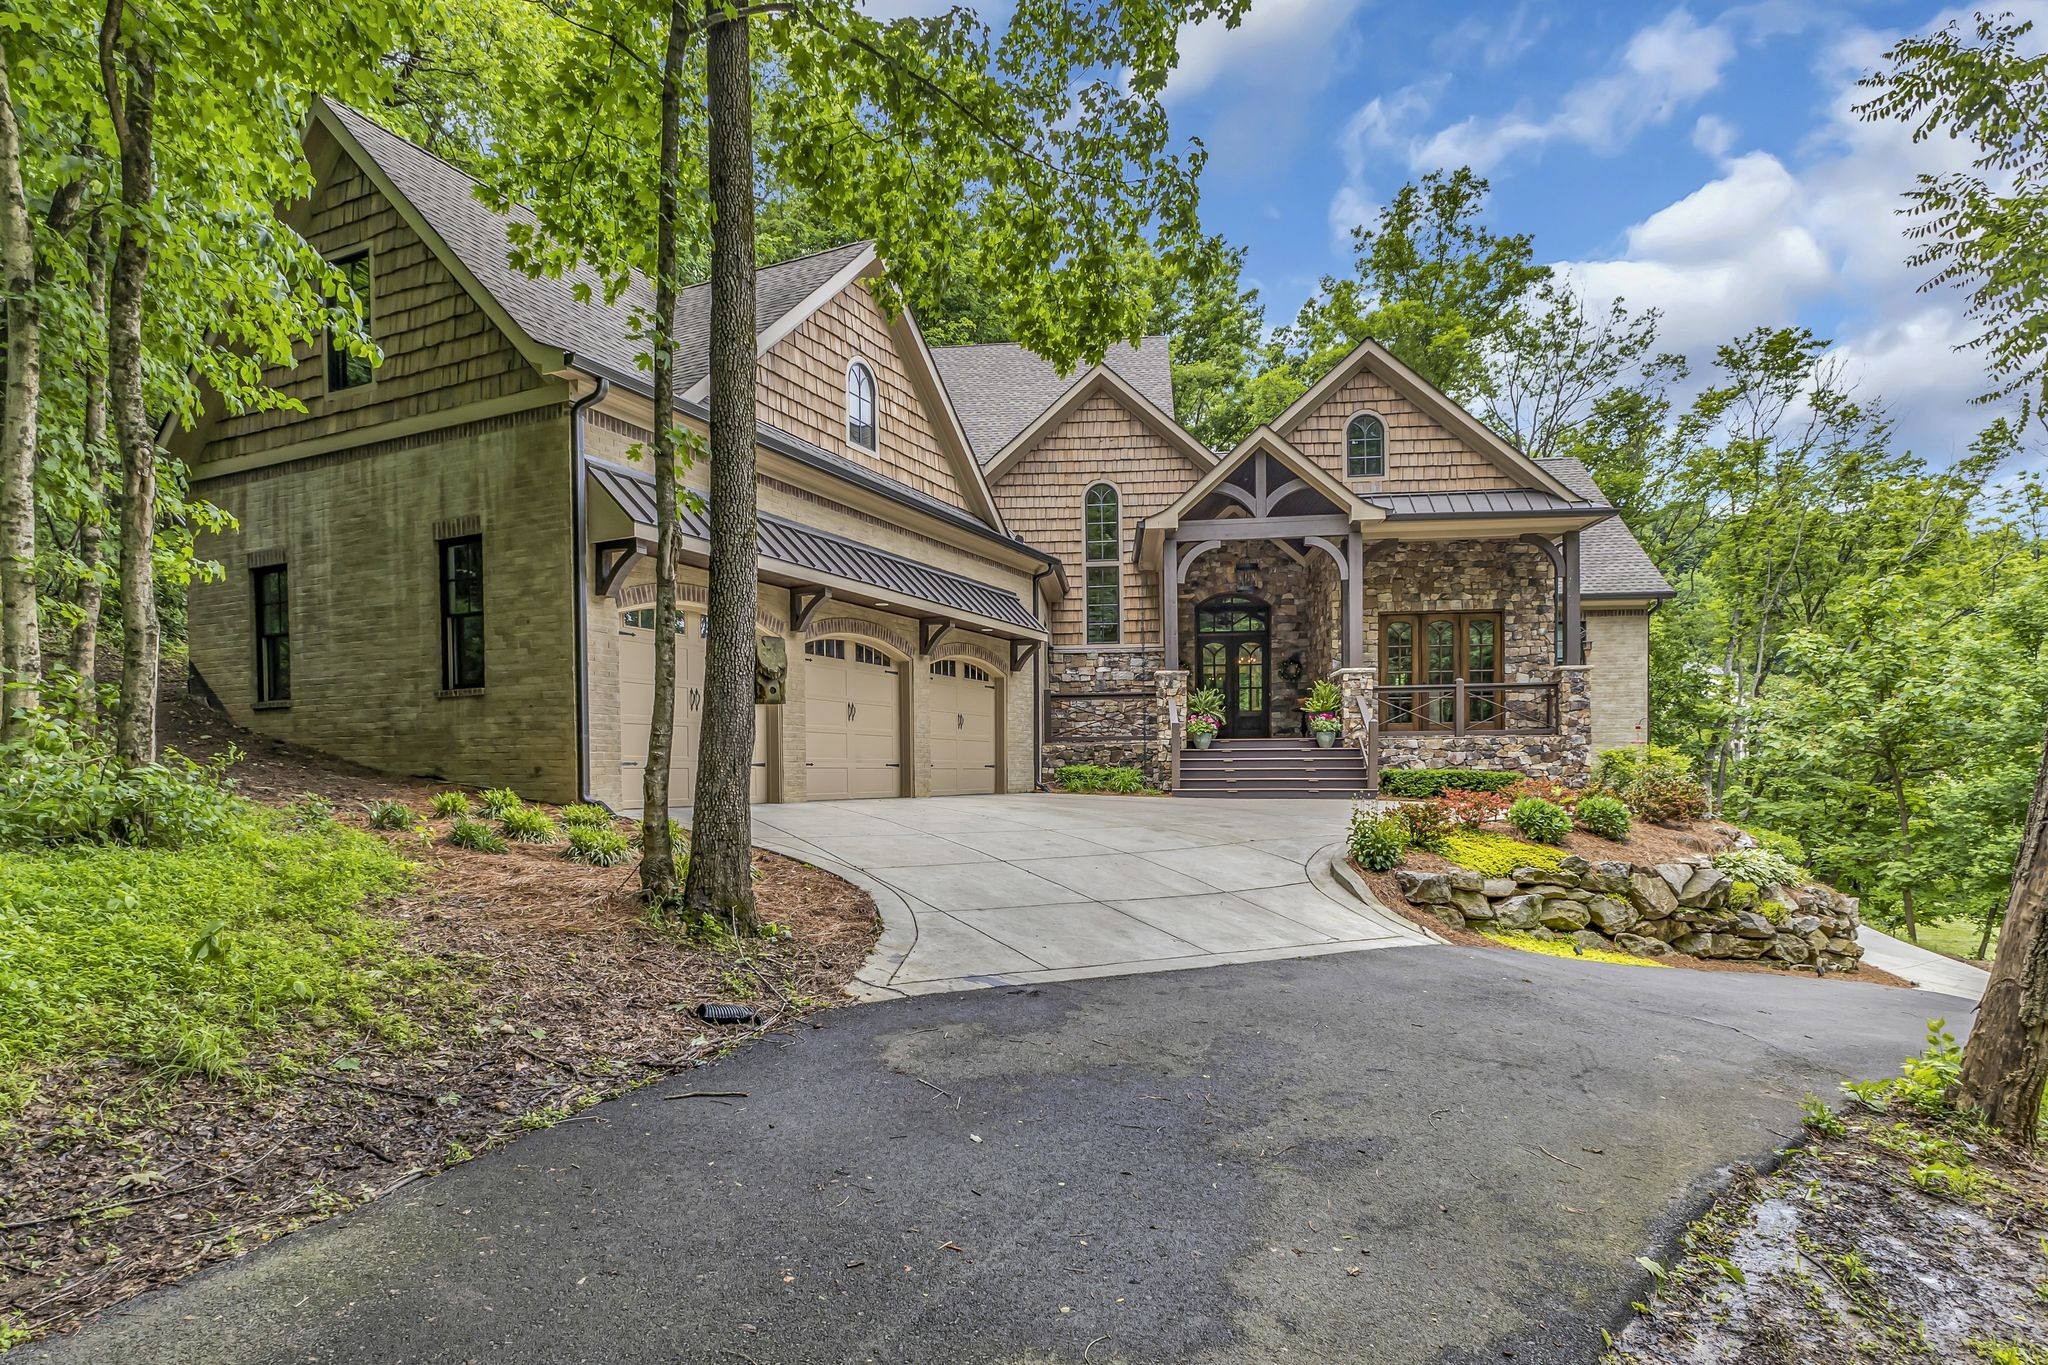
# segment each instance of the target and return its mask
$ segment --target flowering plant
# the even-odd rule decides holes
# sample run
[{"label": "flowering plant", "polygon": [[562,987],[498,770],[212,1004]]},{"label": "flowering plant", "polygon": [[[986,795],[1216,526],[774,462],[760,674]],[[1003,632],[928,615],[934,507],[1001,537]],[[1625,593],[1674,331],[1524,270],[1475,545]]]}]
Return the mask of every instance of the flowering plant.
[{"label": "flowering plant", "polygon": [[1341,731],[1341,721],[1335,712],[1326,711],[1311,714],[1308,721],[1308,727],[1311,733],[1336,733]]},{"label": "flowering plant", "polygon": [[1186,724],[1186,733],[1190,736],[1215,735],[1221,726],[1218,717],[1197,712],[1189,715]]}]

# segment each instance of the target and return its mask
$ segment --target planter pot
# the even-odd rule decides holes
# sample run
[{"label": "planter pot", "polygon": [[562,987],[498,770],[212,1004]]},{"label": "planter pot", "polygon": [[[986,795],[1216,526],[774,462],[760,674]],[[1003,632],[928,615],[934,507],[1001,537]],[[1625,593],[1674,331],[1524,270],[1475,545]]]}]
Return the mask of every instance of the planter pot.
[{"label": "planter pot", "polygon": [[1321,748],[1328,748],[1332,747],[1337,736],[1334,732],[1323,731],[1314,733],[1316,745]]},{"label": "planter pot", "polygon": [[1196,734],[1188,736],[1193,748],[1206,750],[1212,745],[1214,734]]}]

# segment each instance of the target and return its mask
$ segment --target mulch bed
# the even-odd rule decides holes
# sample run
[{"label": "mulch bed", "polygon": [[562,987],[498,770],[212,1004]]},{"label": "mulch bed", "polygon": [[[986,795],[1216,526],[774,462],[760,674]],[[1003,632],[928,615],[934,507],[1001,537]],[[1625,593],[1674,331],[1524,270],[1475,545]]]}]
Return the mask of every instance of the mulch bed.
[{"label": "mulch bed", "polygon": [[[397,1052],[337,1036],[330,1049],[298,1047],[304,1074],[261,1087],[165,1079],[119,1063],[46,1076],[42,1097],[0,1136],[0,1322],[42,1334],[67,1330],[109,1306],[331,1214],[369,1201],[462,1159],[557,1121],[602,1122],[579,1111],[622,1091],[706,1064],[736,1045],[847,999],[845,988],[870,951],[881,926],[869,896],[832,875],[757,849],[760,915],[787,928],[789,937],[709,946],[653,922],[635,900],[636,867],[594,868],[562,859],[555,848],[515,845],[503,856],[421,845],[416,835],[389,835],[423,864],[421,888],[376,911],[399,922],[406,946],[444,961],[453,988],[421,1009],[424,1044]],[[334,803],[337,817],[366,828],[361,802],[398,798],[421,812],[440,785],[390,779],[242,734],[191,702],[171,701],[164,716],[164,744],[199,759],[231,741],[248,753],[234,771],[246,795],[279,804],[310,792]],[[758,1011],[755,1024],[716,1029],[692,1013],[707,1000],[745,1004]]]}]

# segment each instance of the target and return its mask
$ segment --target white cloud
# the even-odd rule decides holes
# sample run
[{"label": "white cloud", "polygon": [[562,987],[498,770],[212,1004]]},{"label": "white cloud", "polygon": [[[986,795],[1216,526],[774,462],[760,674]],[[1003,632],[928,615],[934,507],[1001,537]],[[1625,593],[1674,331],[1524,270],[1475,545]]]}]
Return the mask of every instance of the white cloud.
[{"label": "white cloud", "polygon": [[1428,112],[1443,84],[1442,77],[1401,88],[1388,96],[1376,97],[1355,111],[1338,135],[1337,145],[1344,164],[1345,179],[1332,198],[1327,212],[1333,246],[1340,251],[1348,248],[1352,228],[1370,219],[1378,205],[1368,189],[1367,166],[1373,155],[1399,145],[1414,122]]},{"label": "white cloud", "polygon": [[1736,47],[1731,33],[1719,23],[1701,24],[1682,8],[1635,33],[1621,53],[1615,69],[1581,82],[1567,91],[1552,112],[1538,115],[1522,109],[1494,117],[1473,116],[1440,131],[1412,148],[1410,164],[1417,171],[1468,164],[1483,173],[1518,152],[1560,140],[1578,143],[1600,152],[1615,152],[1644,127],[1662,123],[1718,86]]},{"label": "white cloud", "polygon": [[1711,114],[1703,115],[1696,121],[1691,139],[1695,148],[1711,158],[1718,160],[1726,156],[1734,144],[1737,136],[1737,130],[1722,118]]},{"label": "white cloud", "polygon": [[1216,22],[1184,26],[1178,36],[1179,62],[1168,84],[1168,100],[1179,100],[1202,92],[1227,74],[1233,87],[1285,87],[1297,93],[1318,88],[1334,74],[1340,63],[1333,59],[1332,47],[1344,41],[1350,18],[1365,0],[1256,0],[1234,30]]},{"label": "white cloud", "polygon": [[1541,38],[1550,25],[1550,16],[1537,12],[1528,0],[1523,1],[1506,17],[1494,13],[1473,14],[1442,33],[1431,45],[1437,60],[1450,65],[1468,65],[1475,56],[1481,69],[1500,70],[1521,57]]}]

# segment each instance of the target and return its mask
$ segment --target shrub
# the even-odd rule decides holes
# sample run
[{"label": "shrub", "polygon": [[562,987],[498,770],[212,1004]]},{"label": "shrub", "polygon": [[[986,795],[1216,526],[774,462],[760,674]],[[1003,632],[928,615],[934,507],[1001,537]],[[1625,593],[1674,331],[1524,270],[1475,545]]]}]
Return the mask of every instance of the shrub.
[{"label": "shrub", "polygon": [[1803,880],[1801,870],[1779,854],[1758,848],[1726,851],[1712,855],[1713,865],[1734,880],[1751,883],[1759,887],[1771,885],[1797,885]]},{"label": "shrub", "polygon": [[1736,910],[1748,910],[1757,908],[1761,899],[1761,889],[1754,883],[1737,879],[1732,881],[1729,893],[1729,908]]},{"label": "shrub", "polygon": [[1522,778],[1503,792],[1511,804],[1528,796],[1546,801],[1570,813],[1574,813],[1584,793],[1563,783],[1544,779]]},{"label": "shrub", "polygon": [[453,846],[480,853],[503,853],[507,851],[506,841],[488,826],[466,816],[459,816],[455,820],[447,837],[448,843]]},{"label": "shrub", "polygon": [[624,834],[609,826],[570,825],[567,834],[567,845],[562,854],[564,858],[600,867],[610,867],[626,862],[633,856],[630,842]]},{"label": "shrub", "polygon": [[1802,868],[1807,865],[1807,854],[1801,842],[1793,836],[1760,827],[1736,825],[1737,829],[1755,839],[1760,847],[1781,857]]},{"label": "shrub", "polygon": [[491,818],[502,819],[508,812],[522,808],[523,803],[516,793],[506,787],[485,790],[478,799],[478,804],[483,814]]},{"label": "shrub", "polygon": [[1381,775],[1381,794],[1392,797],[1415,798],[1436,797],[1453,790],[1493,792],[1504,790],[1522,780],[1519,774],[1497,770],[1410,768],[1384,770]]},{"label": "shrub", "polygon": [[1396,807],[1392,815],[1401,822],[1406,831],[1406,846],[1440,854],[1446,837],[1453,827],[1453,819],[1447,808],[1439,800],[1404,803]]},{"label": "shrub", "polygon": [[562,824],[572,829],[579,828],[610,829],[613,824],[613,815],[602,806],[588,803],[577,803],[562,808],[558,815]]},{"label": "shrub", "polygon": [[1524,796],[1513,803],[1508,812],[1508,820],[1527,837],[1540,843],[1561,844],[1572,829],[1571,816],[1562,808],[1540,797]]},{"label": "shrub", "polygon": [[457,791],[446,791],[435,794],[431,803],[431,814],[437,818],[449,818],[469,815],[472,809],[470,799],[465,793]]},{"label": "shrub", "polygon": [[1393,815],[1374,815],[1362,809],[1353,809],[1348,845],[1351,857],[1362,867],[1371,871],[1382,872],[1391,870],[1400,864],[1407,848],[1405,823]]},{"label": "shrub", "polygon": [[1061,765],[1054,773],[1054,780],[1061,789],[1074,793],[1110,792],[1120,794],[1137,794],[1147,790],[1140,770],[1135,767],[1086,764]]},{"label": "shrub", "polygon": [[506,837],[515,842],[538,844],[554,844],[560,839],[560,832],[554,820],[541,810],[522,806],[507,811],[501,821],[501,830]]},{"label": "shrub", "polygon": [[20,738],[0,747],[0,847],[19,849],[89,845],[174,849],[224,837],[254,809],[234,796],[226,772],[241,755],[234,749],[204,767],[171,753],[157,764],[128,768],[118,763],[100,740],[89,738],[59,719],[25,713]]},{"label": "shrub", "polygon": [[417,821],[416,815],[405,803],[394,800],[361,803],[368,814],[368,822],[371,828],[386,831],[400,831],[412,829]]},{"label": "shrub", "polygon": [[1592,775],[1593,788],[1622,799],[1639,818],[1668,823],[1700,818],[1707,810],[1706,792],[1692,774],[1691,760],[1679,751],[1659,745],[1605,750],[1597,756]]},{"label": "shrub", "polygon": [[1488,822],[1503,819],[1512,801],[1502,792],[1459,790],[1445,791],[1439,802],[1454,823],[1466,829],[1476,829]]},{"label": "shrub", "polygon": [[1488,877],[1504,877],[1520,867],[1555,869],[1565,855],[1562,850],[1529,843],[1506,834],[1490,831],[1454,831],[1446,837],[1442,856],[1457,865]]},{"label": "shrub", "polygon": [[1596,794],[1580,799],[1575,813],[1577,821],[1592,834],[1611,841],[1621,841],[1627,837],[1632,823],[1631,815],[1625,803],[1614,797]]}]

